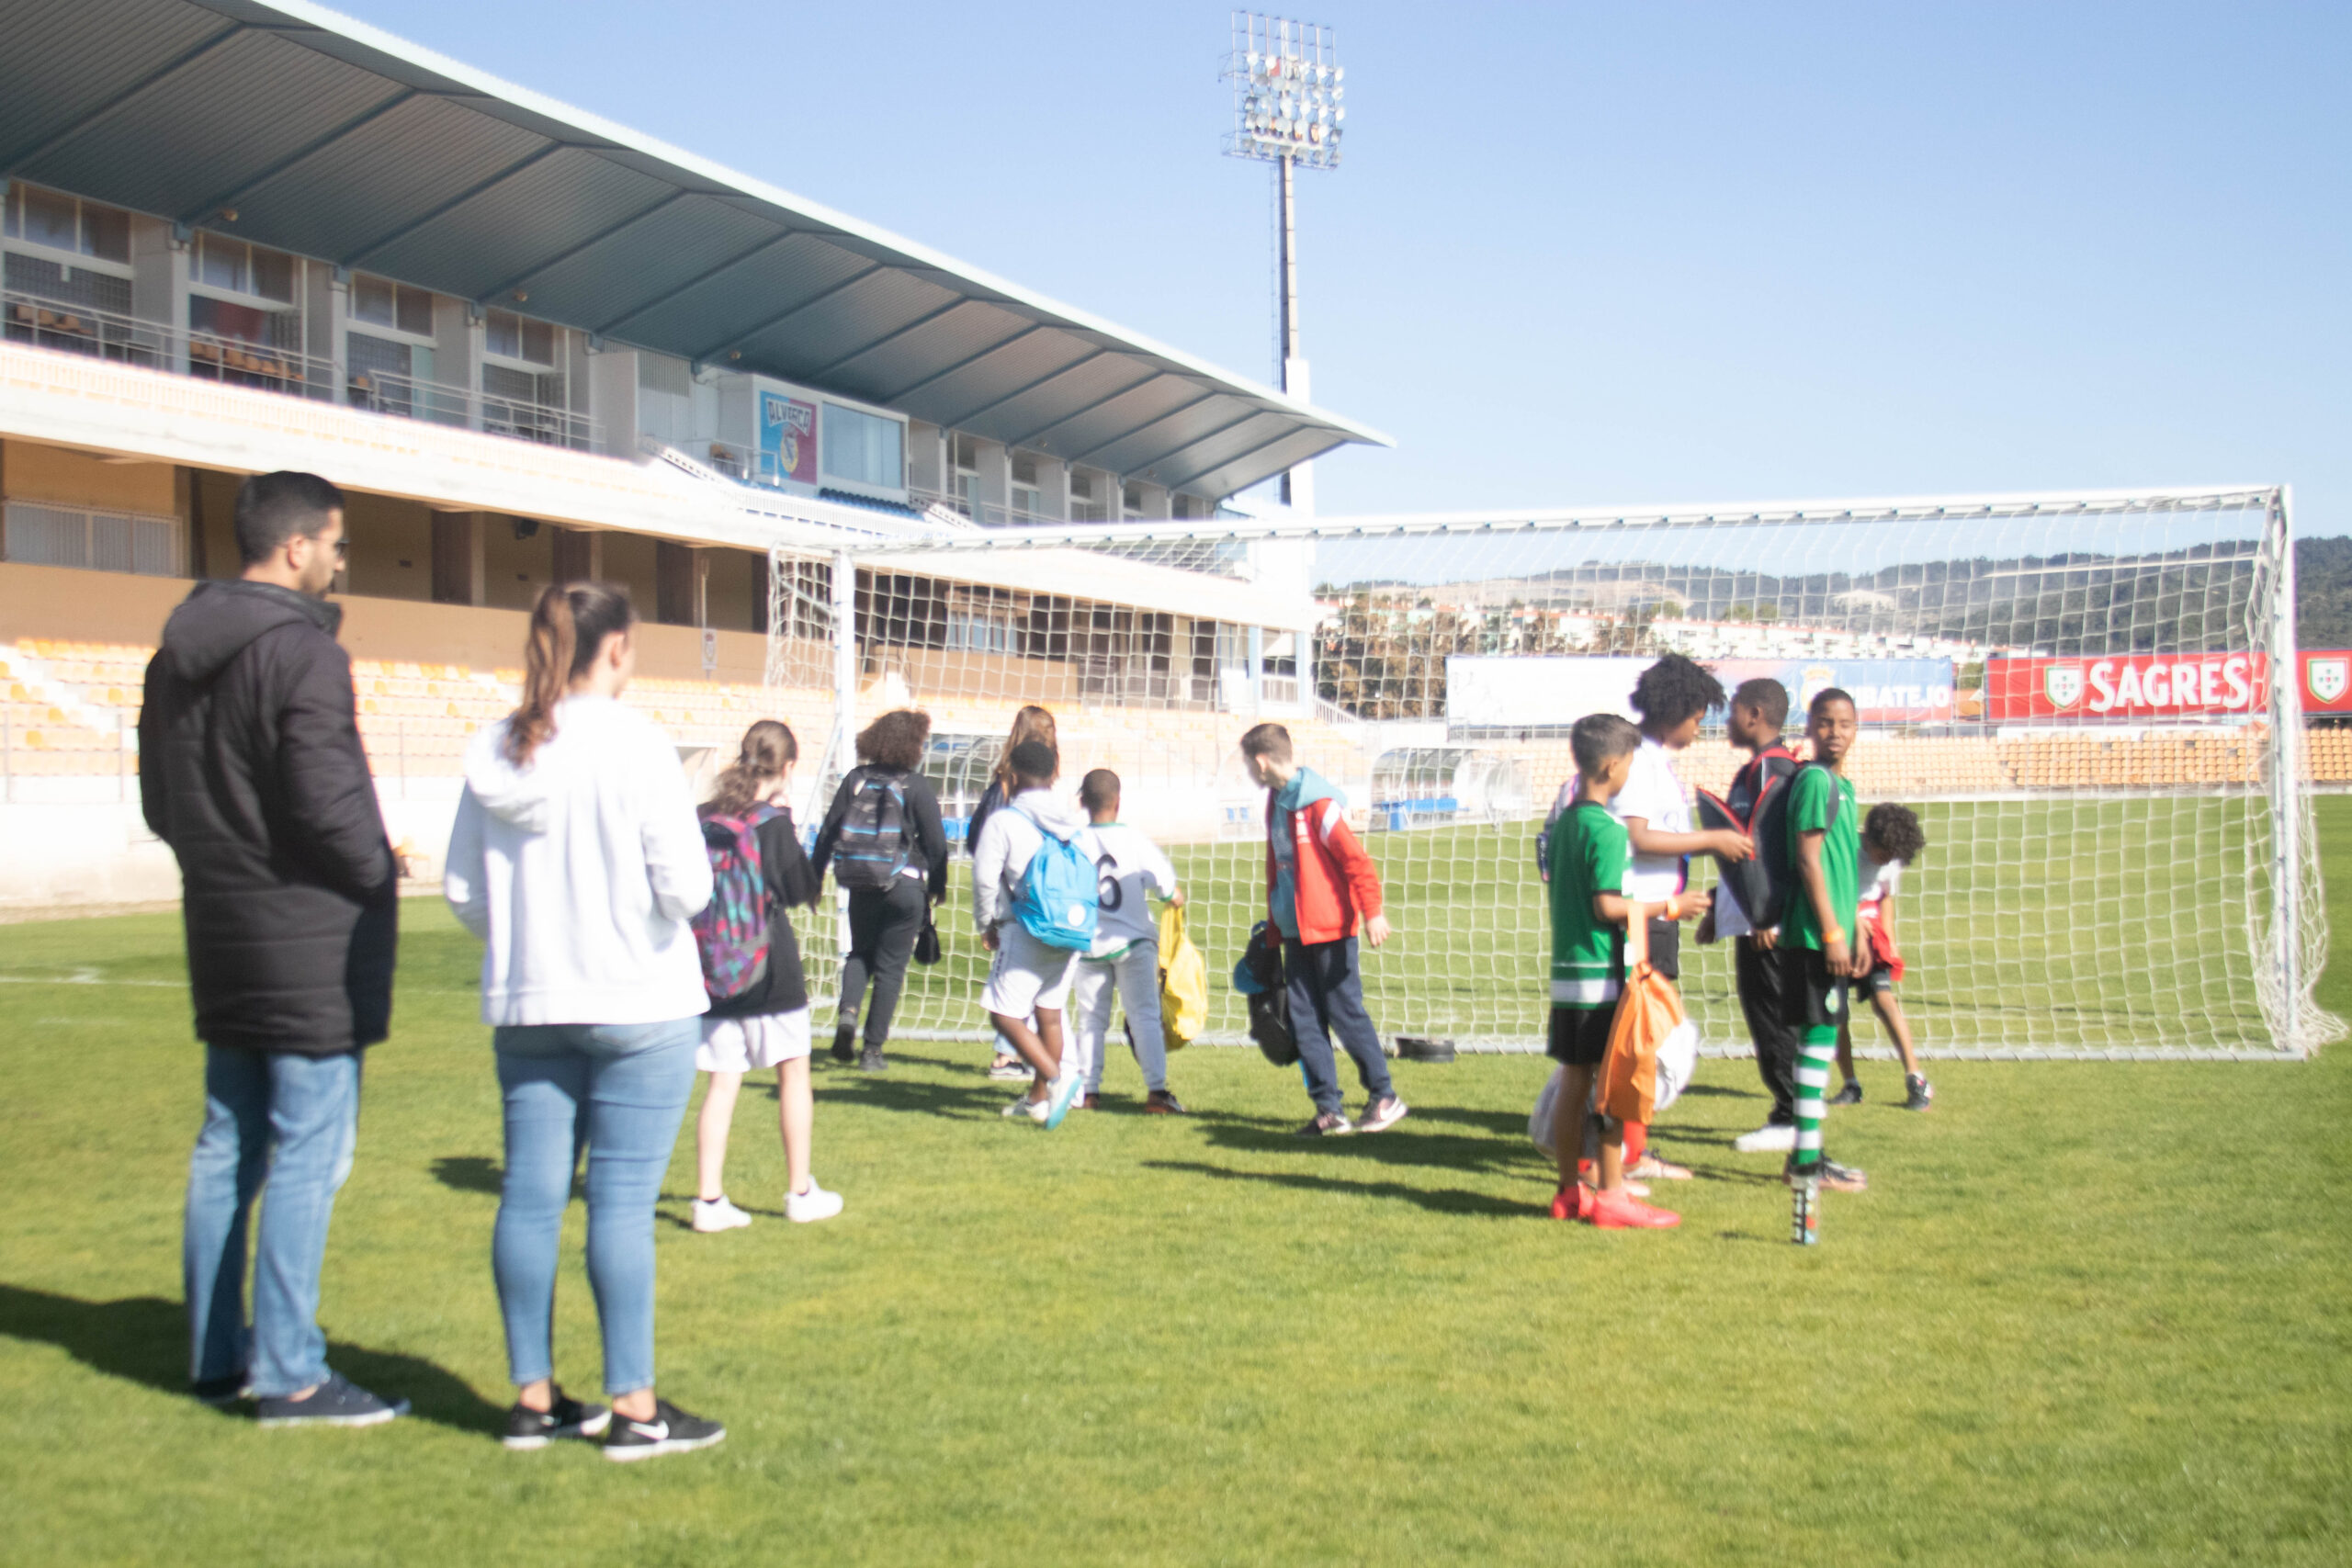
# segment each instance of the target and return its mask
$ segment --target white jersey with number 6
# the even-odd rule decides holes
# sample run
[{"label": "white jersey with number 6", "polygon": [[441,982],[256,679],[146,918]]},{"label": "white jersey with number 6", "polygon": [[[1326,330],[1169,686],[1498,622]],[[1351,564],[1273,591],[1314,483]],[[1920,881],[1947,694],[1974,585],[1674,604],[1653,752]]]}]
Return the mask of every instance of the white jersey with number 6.
[{"label": "white jersey with number 6", "polygon": [[1091,830],[1099,848],[1097,861],[1100,902],[1096,938],[1091,955],[1099,957],[1120,951],[1134,941],[1157,939],[1157,921],[1149,902],[1151,893],[1164,898],[1177,891],[1178,883],[1172,865],[1163,852],[1138,829],[1120,823],[1094,824]]}]

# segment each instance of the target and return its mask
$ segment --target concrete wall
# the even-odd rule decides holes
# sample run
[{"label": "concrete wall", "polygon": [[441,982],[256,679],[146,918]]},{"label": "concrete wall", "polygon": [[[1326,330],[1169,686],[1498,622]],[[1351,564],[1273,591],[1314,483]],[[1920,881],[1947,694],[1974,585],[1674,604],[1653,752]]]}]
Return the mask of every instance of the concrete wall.
[{"label": "concrete wall", "polygon": [[60,447],[18,441],[0,442],[0,482],[6,499],[167,515],[176,513],[174,465],[157,462],[107,463],[92,455]]}]

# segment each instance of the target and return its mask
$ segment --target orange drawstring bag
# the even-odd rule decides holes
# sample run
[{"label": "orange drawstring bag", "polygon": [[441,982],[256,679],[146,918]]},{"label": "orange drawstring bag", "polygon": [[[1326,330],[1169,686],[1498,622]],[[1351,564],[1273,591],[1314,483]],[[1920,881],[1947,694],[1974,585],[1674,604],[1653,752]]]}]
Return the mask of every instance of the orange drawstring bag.
[{"label": "orange drawstring bag", "polygon": [[1647,959],[1645,921],[1630,920],[1626,944],[1627,975],[1611,1029],[1595,1097],[1596,1109],[1623,1122],[1649,1122],[1654,1117],[1658,1091],[1658,1051],[1669,1034],[1685,1022],[1684,1010],[1675,985],[1651,968]]}]

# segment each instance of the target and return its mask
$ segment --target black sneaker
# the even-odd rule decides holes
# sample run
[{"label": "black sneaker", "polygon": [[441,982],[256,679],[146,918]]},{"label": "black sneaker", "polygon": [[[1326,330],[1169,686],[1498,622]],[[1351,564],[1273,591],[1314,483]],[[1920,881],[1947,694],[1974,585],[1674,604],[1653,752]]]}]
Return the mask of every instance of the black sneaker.
[{"label": "black sneaker", "polygon": [[1840,1106],[1859,1104],[1863,1100],[1863,1091],[1858,1079],[1847,1078],[1837,1095],[1829,1099],[1826,1103],[1833,1106]]},{"label": "black sneaker", "polygon": [[258,1425],[264,1428],[304,1427],[360,1427],[388,1423],[411,1410],[407,1399],[388,1402],[332,1371],[308,1398],[264,1397],[258,1401]]},{"label": "black sneaker", "polygon": [[611,1413],[605,1406],[573,1400],[556,1385],[549,1410],[543,1412],[531,1410],[519,1403],[510,1410],[503,1445],[512,1450],[535,1450],[548,1447],[552,1440],[562,1438],[589,1439],[604,1435],[610,1422]]},{"label": "black sneaker", "polygon": [[191,1394],[200,1402],[214,1408],[226,1410],[253,1396],[248,1375],[241,1372],[225,1377],[199,1380],[191,1383]]},{"label": "black sneaker", "polygon": [[878,1047],[867,1046],[860,1054],[858,1061],[859,1069],[864,1072],[877,1073],[887,1070],[888,1064],[883,1052]]},{"label": "black sneaker", "polygon": [[1297,1136],[1308,1137],[1343,1135],[1352,1134],[1355,1130],[1354,1125],[1342,1113],[1326,1112],[1319,1114],[1297,1131]]},{"label": "black sneaker", "polygon": [[1906,1076],[1906,1098],[1900,1109],[1912,1111],[1924,1111],[1929,1110],[1933,1102],[1934,1093],[1932,1087],[1922,1075],[1914,1074]]},{"label": "black sneaker", "polygon": [[848,1064],[856,1058],[855,1032],[854,1027],[838,1027],[831,1047],[831,1055],[838,1063]]},{"label": "black sneaker", "polygon": [[625,1462],[667,1454],[686,1452],[720,1443],[726,1434],[723,1425],[690,1415],[665,1400],[657,1398],[653,1418],[642,1421],[614,1413],[604,1447],[606,1459]]}]

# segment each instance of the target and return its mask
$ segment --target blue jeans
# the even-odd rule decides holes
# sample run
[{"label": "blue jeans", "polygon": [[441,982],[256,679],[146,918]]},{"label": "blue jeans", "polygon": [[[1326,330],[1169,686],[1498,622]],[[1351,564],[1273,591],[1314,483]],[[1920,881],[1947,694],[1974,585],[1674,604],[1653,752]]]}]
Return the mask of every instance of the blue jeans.
[{"label": "blue jeans", "polygon": [[632,1393],[653,1384],[654,1211],[695,1077],[700,1020],[691,1018],[657,1023],[611,1026],[584,1024],[498,1027],[492,1033],[503,1105],[505,1168],[493,1239],[493,1267],[508,1345],[511,1381],[518,1387],[552,1376],[551,1321],[560,1229],[581,1150],[587,1147],[587,1269],[602,1329],[605,1390],[610,1396]]},{"label": "blue jeans", "polygon": [[[199,1382],[247,1375],[256,1396],[279,1398],[311,1388],[327,1378],[325,1337],[316,1322],[321,1269],[334,1200],[353,1167],[362,1057],[356,1051],[326,1056],[208,1046],[205,1119],[191,1156],[184,1228],[184,1288],[190,1315],[192,1379]],[[248,1224],[254,1199],[265,1189],[255,1242],[252,1325],[246,1324],[243,1288]]]},{"label": "blue jeans", "polygon": [[1283,942],[1283,966],[1292,1023],[1306,1088],[1318,1113],[1340,1111],[1342,1094],[1330,1037],[1335,1035],[1351,1058],[1370,1099],[1375,1101],[1392,1095],[1392,1082],[1378,1034],[1363,1003],[1356,937],[1307,945],[1287,936]]}]

